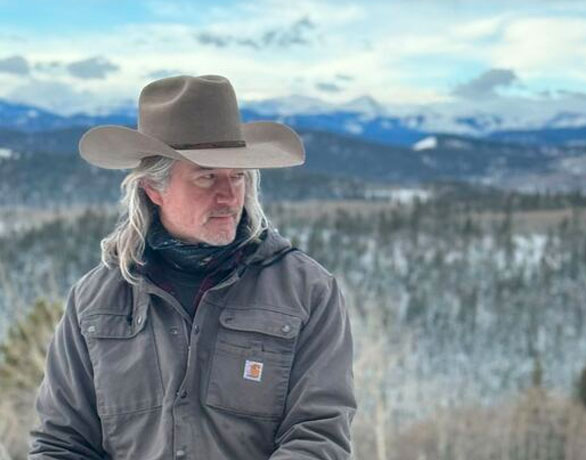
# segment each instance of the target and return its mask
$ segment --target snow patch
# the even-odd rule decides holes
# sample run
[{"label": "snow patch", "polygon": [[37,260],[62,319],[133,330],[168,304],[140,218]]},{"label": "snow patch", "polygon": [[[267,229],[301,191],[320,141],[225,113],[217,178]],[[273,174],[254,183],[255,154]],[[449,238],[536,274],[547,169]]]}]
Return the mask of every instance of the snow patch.
[{"label": "snow patch", "polygon": [[355,123],[349,122],[344,125],[345,130],[350,133],[356,135],[358,135],[362,133],[364,128],[363,127],[363,126],[357,123]]},{"label": "snow patch", "polygon": [[372,187],[365,190],[365,197],[368,199],[384,199],[395,202],[405,204],[409,204],[415,201],[416,199],[420,201],[427,201],[432,197],[432,193],[424,189],[412,188],[399,188],[377,187]]},{"label": "snow patch", "polygon": [[419,151],[431,149],[436,149],[438,146],[438,141],[437,137],[433,136],[429,136],[415,143],[412,148],[415,151]]}]

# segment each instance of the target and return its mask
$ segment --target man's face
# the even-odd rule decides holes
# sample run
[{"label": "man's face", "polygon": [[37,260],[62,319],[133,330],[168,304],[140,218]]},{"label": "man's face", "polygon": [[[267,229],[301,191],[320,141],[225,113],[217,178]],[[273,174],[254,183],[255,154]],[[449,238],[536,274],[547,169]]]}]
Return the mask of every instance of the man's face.
[{"label": "man's face", "polygon": [[181,240],[192,243],[202,242],[216,246],[222,246],[230,243],[235,239],[236,230],[242,214],[245,190],[244,169],[213,169],[203,168],[186,161],[177,161],[171,168],[170,179],[166,190],[160,192],[145,184],[144,188],[151,201],[159,206],[161,221],[169,233]]}]

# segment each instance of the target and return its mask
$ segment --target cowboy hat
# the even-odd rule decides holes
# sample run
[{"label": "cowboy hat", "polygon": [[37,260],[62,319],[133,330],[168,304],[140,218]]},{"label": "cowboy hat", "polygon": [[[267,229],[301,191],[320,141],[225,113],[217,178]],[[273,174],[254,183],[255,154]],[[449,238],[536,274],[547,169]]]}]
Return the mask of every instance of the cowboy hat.
[{"label": "cowboy hat", "polygon": [[91,164],[108,169],[124,169],[137,167],[143,158],[158,155],[192,162],[202,167],[221,168],[274,168],[300,165],[304,163],[305,155],[303,144],[299,136],[290,128],[280,123],[265,121],[241,123],[235,92],[228,79],[220,76],[208,75],[199,77],[177,76],[154,81],[143,88],[139,98],[138,129],[110,125],[94,127],[84,134],[79,143],[80,155]]}]

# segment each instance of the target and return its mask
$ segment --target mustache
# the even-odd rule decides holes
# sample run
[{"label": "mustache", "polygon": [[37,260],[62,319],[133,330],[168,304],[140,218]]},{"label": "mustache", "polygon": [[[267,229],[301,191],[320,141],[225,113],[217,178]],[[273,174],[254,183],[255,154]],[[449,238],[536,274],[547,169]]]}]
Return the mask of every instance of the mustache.
[{"label": "mustache", "polygon": [[238,210],[233,209],[229,208],[224,208],[214,211],[208,215],[210,216],[208,217],[221,217],[232,216],[236,217],[238,214]]}]

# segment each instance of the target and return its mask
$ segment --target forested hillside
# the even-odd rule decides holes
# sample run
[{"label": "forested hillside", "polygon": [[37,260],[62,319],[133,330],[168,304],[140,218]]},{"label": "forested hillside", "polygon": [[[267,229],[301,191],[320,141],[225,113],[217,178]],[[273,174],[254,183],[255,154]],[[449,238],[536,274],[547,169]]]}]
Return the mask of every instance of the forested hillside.
[{"label": "forested hillside", "polygon": [[[437,187],[428,199],[408,202],[360,201],[276,202],[266,206],[277,229],[339,277],[352,313],[356,348],[356,376],[362,410],[356,426],[359,451],[374,453],[382,440],[391,441],[424,421],[444,416],[446,429],[452,429],[469,408],[504,407],[499,414],[504,417],[528,390],[538,388],[546,395],[558,395],[557,407],[579,408],[579,380],[586,363],[586,239],[586,198],[582,195],[526,195],[447,185]],[[99,241],[114,225],[116,218],[114,207],[62,211],[49,220],[46,216],[36,225],[6,232],[0,240],[2,310],[0,316],[13,323],[27,311],[37,298],[63,298],[68,287],[99,260]],[[381,417],[384,434],[361,430],[374,418]],[[483,422],[488,424],[485,413],[474,412]]]}]

